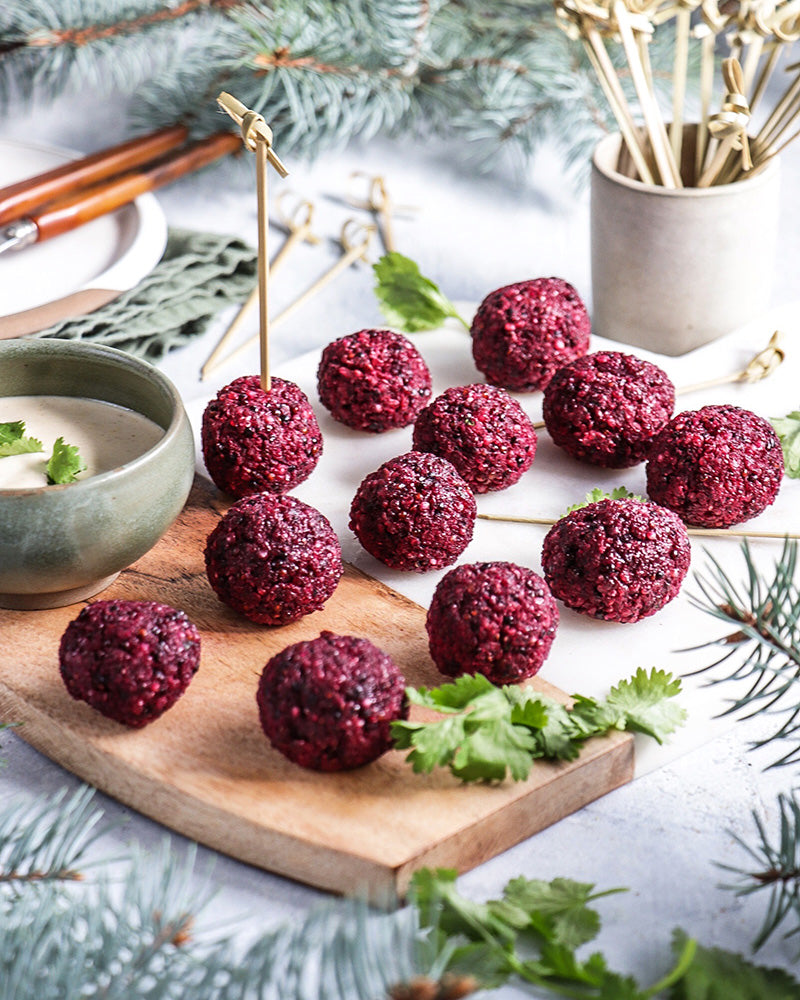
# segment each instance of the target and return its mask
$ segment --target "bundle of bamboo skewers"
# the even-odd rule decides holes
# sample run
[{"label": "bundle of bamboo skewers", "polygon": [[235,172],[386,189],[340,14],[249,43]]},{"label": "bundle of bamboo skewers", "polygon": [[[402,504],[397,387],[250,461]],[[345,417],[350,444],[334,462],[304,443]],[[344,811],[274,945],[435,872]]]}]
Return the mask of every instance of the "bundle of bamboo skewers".
[{"label": "bundle of bamboo skewers", "polygon": [[[568,35],[582,43],[618,124],[623,141],[619,170],[646,183],[672,188],[701,187],[735,182],[759,172],[800,134],[800,63],[791,64],[787,55],[800,36],[800,0],[700,0],[554,0],[558,21]],[[674,31],[674,55],[671,106],[668,125],[658,102],[648,48],[657,32]],[[781,62],[790,79],[788,85],[756,131],[752,116],[758,105],[763,106],[769,84]],[[686,120],[687,77],[692,45],[699,47],[700,70],[698,107],[694,122]],[[639,125],[609,50],[614,44],[622,47],[641,120]],[[719,41],[729,50],[721,65],[724,91],[717,111],[713,109]]]}]

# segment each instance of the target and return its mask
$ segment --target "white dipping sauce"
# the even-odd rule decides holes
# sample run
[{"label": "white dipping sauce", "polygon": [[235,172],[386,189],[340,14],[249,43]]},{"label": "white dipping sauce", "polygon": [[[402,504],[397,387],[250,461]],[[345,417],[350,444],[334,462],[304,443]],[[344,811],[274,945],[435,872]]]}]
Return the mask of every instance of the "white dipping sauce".
[{"label": "white dipping sauce", "polygon": [[164,436],[164,429],[140,413],[107,402],[77,397],[43,395],[0,397],[0,423],[25,421],[25,437],[34,437],[42,442],[43,452],[0,458],[0,490],[39,487],[47,484],[46,466],[57,438],[61,436],[66,444],[77,446],[81,459],[88,468],[77,476],[79,480],[114,469],[144,454]]}]

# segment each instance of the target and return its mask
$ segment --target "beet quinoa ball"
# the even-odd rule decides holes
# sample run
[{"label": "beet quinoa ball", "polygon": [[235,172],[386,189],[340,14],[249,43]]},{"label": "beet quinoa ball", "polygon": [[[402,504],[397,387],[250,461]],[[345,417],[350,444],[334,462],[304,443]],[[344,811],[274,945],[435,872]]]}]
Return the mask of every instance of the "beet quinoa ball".
[{"label": "beet quinoa ball", "polygon": [[476,516],[476,500],[466,482],[460,477],[451,463],[435,455],[412,451],[386,462],[362,481],[351,504],[350,527],[366,550],[390,568],[423,572],[452,564],[468,545],[472,537]]},{"label": "beet quinoa ball", "polygon": [[552,277],[524,281],[495,290],[485,297],[478,309],[472,323],[472,353],[476,365],[490,383],[515,391],[535,391],[545,387],[558,368],[577,357],[584,355],[589,348],[590,320],[585,306],[574,288],[563,279]]},{"label": "beet quinoa ball", "polygon": [[755,517],[774,501],[782,482],[784,466],[781,444],[769,422],[749,411],[732,405],[711,405],[676,415],[654,439],[647,463],[647,491],[651,499],[673,510],[687,523],[705,527],[724,528]]},{"label": "beet quinoa ball", "polygon": [[293,497],[261,494],[243,499],[231,507],[208,536],[205,554],[207,576],[212,587],[223,602],[252,621],[269,625],[285,625],[321,608],[334,591],[343,572],[340,543],[328,520],[318,511]]},{"label": "beet quinoa ball", "polygon": [[536,674],[549,653],[556,631],[559,618],[557,606],[544,580],[531,570],[509,562],[463,564],[448,572],[437,585],[428,613],[426,623],[431,656],[441,672],[452,677],[465,673],[480,673],[496,684],[515,683]]},{"label": "beet quinoa ball", "polygon": [[537,443],[536,433],[532,423],[518,402],[502,389],[491,385],[477,384],[447,389],[420,413],[414,426],[413,443],[415,450],[435,454],[450,461],[475,493],[502,490],[516,483],[533,462]]},{"label": "beet quinoa ball", "polygon": [[71,696],[86,703],[106,716],[130,727],[141,728],[156,719],[174,704],[186,689],[198,668],[200,655],[200,637],[197,629],[182,611],[157,602],[114,600],[101,600],[87,606],[67,627],[60,640],[59,661],[61,676]]},{"label": "beet quinoa ball", "polygon": [[295,643],[275,656],[265,665],[256,694],[262,728],[273,746],[290,760],[305,767],[323,771],[336,771],[358,767],[374,760],[392,747],[390,728],[392,720],[406,718],[405,680],[392,660],[366,639],[335,635],[326,631],[314,640]]},{"label": "beet quinoa ball", "polygon": [[619,622],[634,622],[657,612],[677,595],[690,563],[690,544],[685,526],[674,513],[654,503],[632,499],[605,499],[575,510],[560,519],[545,537],[542,554],[544,575],[554,596],[576,611],[596,618]]},{"label": "beet quinoa ball", "polygon": [[399,333],[383,329],[365,329],[331,342],[323,351],[317,374],[317,384],[320,400],[335,419],[354,429],[377,433],[411,424],[431,396],[431,377],[427,365],[414,345]]},{"label": "beet quinoa ball", "polygon": [[602,351],[574,360],[557,371],[545,389],[543,401],[543,414],[546,427],[554,443],[576,459],[607,468],[627,468],[644,460],[653,437],[669,420],[674,410],[675,390],[668,376],[657,366],[628,354],[611,351]]},{"label": "beet quinoa ball", "polygon": [[259,376],[243,376],[226,385],[207,406],[203,416],[201,436],[204,461],[210,476],[219,489],[236,498],[263,492],[281,494],[289,491],[307,478],[315,467],[322,452],[322,437],[315,415],[305,394],[292,382],[272,377],[270,391],[262,390]]}]

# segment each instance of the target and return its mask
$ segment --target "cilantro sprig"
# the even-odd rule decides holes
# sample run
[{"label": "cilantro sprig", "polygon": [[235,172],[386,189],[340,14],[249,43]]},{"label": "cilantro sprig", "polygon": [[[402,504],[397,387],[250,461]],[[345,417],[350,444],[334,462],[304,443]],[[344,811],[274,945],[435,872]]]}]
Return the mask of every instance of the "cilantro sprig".
[{"label": "cilantro sprig", "polygon": [[55,441],[54,447],[46,468],[48,483],[53,484],[71,483],[77,479],[77,475],[87,468],[80,456],[77,446],[66,444],[62,436]]},{"label": "cilantro sprig", "polygon": [[577,694],[571,709],[526,687],[496,686],[481,674],[462,676],[437,688],[407,688],[409,702],[437,712],[443,717],[433,721],[397,720],[391,725],[395,749],[410,751],[406,758],[416,773],[428,773],[439,767],[446,767],[463,782],[478,781],[526,780],[535,759],[574,760],[586,740],[614,729],[641,732],[661,742],[685,721],[686,711],[672,700],[680,691],[680,681],[664,670],[639,668],[632,678],[618,683],[603,702]]},{"label": "cilantro sprig", "polygon": [[[77,446],[67,444],[61,436],[54,443],[53,450],[46,465],[46,478],[48,485],[74,482],[79,474],[87,468],[81,457]],[[11,422],[0,422],[0,458],[44,452],[44,448],[41,440],[25,435],[25,421],[15,421]]]},{"label": "cilantro sprig", "polygon": [[783,449],[785,470],[787,476],[791,478],[800,478],[800,411],[793,411],[782,418],[771,418],[770,422],[779,438]]},{"label": "cilantro sprig", "polygon": [[476,903],[457,892],[455,871],[422,869],[413,876],[410,893],[423,928],[436,936],[442,951],[449,953],[448,973],[468,978],[482,988],[496,988],[511,980],[522,981],[554,995],[592,1000],[647,1000],[658,997],[680,1000],[787,1000],[798,997],[798,981],[787,972],[755,965],[737,954],[714,948],[704,948],[678,929],[672,937],[673,966],[659,981],[643,987],[633,977],[613,971],[602,953],[596,950],[583,959],[578,950],[595,939],[601,928],[601,917],[591,904],[605,896],[625,889],[597,891],[594,885],[561,878],[545,881],[518,877],[508,882],[500,898]]},{"label": "cilantro sprig", "polygon": [[569,513],[605,499],[635,499],[646,503],[646,498],[633,493],[623,486],[619,486],[609,491],[605,491],[601,488],[597,487],[587,493],[583,500],[568,507],[566,513]]},{"label": "cilantro sprig", "polygon": [[418,265],[412,260],[397,252],[390,252],[381,257],[373,266],[376,279],[375,292],[380,308],[390,325],[410,334],[438,328],[449,317],[459,320],[466,329],[470,329],[469,323],[459,314],[454,305],[440,290],[435,283],[421,274]]},{"label": "cilantro sprig", "polygon": [[0,458],[29,453],[35,453],[44,451],[41,440],[25,435],[25,421],[10,422],[0,423]]}]

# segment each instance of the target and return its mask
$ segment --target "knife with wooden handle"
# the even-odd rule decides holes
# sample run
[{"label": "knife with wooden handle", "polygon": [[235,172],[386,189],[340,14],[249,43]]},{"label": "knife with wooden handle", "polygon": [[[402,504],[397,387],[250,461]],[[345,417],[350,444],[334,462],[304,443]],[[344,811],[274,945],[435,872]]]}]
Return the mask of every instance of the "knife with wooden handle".
[{"label": "knife with wooden handle", "polygon": [[154,190],[241,148],[241,138],[231,132],[221,132],[173,150],[142,166],[77,190],[72,185],[69,192],[30,209],[25,216],[14,220],[0,230],[0,253],[17,250],[62,234],[128,204],[144,193]]}]

